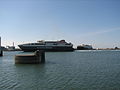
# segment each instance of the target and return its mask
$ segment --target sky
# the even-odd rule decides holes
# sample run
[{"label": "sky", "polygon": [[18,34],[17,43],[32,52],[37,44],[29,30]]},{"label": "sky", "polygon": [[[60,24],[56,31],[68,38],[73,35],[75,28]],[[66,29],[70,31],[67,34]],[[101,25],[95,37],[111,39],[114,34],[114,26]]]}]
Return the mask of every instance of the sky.
[{"label": "sky", "polygon": [[59,40],[64,39],[68,42],[69,42],[73,43],[74,47],[81,44],[89,44],[93,46],[95,48],[109,48],[120,47],[120,0],[0,0],[0,35],[2,39],[2,44],[3,46],[12,45],[13,41],[15,44],[15,46],[25,43],[35,42],[39,40]]}]

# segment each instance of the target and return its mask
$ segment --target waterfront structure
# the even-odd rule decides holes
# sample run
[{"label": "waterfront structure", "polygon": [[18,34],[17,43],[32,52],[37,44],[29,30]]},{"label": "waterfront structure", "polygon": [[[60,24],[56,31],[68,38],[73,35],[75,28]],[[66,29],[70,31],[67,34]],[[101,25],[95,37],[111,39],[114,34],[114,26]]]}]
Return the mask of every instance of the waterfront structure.
[{"label": "waterfront structure", "polygon": [[1,45],[1,36],[0,38],[0,56],[3,56],[3,53]]},{"label": "waterfront structure", "polygon": [[116,47],[113,49],[117,50],[120,48]]},{"label": "waterfront structure", "polygon": [[73,48],[73,44],[72,43],[68,43],[64,40],[56,41],[46,41],[40,40],[42,41],[38,41],[37,43],[30,43],[18,45],[22,50],[27,52],[32,51],[40,50],[49,51],[73,51],[74,49]]},{"label": "waterfront structure", "polygon": [[10,51],[15,51],[15,50],[14,41],[12,46],[7,46],[7,50]]},{"label": "waterfront structure", "polygon": [[92,50],[93,49],[92,45],[88,45],[82,44],[78,46],[77,45],[77,50]]},{"label": "waterfront structure", "polygon": [[43,51],[36,50],[38,51],[34,51],[36,52],[32,55],[15,55],[15,64],[36,64],[45,63],[45,52]]}]

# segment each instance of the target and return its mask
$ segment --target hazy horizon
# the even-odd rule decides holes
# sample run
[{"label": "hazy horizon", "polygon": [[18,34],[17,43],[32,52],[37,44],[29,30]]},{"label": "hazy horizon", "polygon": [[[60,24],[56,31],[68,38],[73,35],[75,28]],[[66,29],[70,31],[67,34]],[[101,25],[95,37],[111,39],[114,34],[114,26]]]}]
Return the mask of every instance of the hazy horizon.
[{"label": "hazy horizon", "polygon": [[69,42],[73,43],[74,47],[81,44],[90,44],[95,48],[109,48],[120,47],[120,18],[120,1],[118,0],[0,0],[0,35],[2,39],[2,45],[5,46],[10,45],[10,47],[14,41],[16,47],[19,44],[34,42],[38,41],[39,40],[59,40],[63,39]]}]

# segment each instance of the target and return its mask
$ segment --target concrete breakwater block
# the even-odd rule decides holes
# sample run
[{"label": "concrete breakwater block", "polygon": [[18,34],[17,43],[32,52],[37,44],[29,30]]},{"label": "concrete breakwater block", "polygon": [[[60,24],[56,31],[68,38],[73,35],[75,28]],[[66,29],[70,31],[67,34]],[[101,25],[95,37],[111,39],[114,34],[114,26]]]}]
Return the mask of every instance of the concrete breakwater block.
[{"label": "concrete breakwater block", "polygon": [[43,51],[36,50],[38,51],[34,51],[36,52],[32,55],[15,55],[15,64],[36,64],[45,63],[45,52]]}]

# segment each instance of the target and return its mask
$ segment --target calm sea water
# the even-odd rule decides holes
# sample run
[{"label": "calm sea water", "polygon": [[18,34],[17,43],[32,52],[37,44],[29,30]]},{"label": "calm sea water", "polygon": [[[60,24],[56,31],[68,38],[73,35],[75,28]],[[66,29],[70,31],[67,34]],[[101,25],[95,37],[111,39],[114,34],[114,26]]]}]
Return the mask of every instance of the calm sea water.
[{"label": "calm sea water", "polygon": [[0,58],[0,90],[120,90],[120,51],[76,51],[74,52],[47,52],[46,55],[46,63],[44,64],[36,64],[14,64],[14,55],[19,54],[23,52],[4,52],[4,56]]}]

